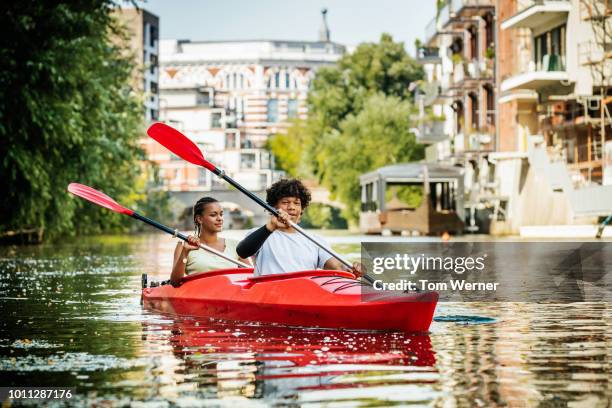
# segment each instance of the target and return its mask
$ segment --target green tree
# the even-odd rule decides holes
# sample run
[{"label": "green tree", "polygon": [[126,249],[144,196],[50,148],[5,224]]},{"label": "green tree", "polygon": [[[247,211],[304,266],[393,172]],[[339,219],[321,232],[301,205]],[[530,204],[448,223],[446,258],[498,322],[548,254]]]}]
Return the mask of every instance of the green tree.
[{"label": "green tree", "polygon": [[306,123],[302,120],[294,120],[286,133],[279,133],[274,135],[268,139],[266,148],[271,151],[275,158],[275,162],[277,169],[283,170],[289,175],[293,177],[300,177],[304,176],[306,172],[302,158],[304,151],[304,143],[307,137],[306,130]]},{"label": "green tree", "polygon": [[126,35],[110,15],[114,2],[107,0],[41,2],[32,0],[5,3],[0,18],[4,33],[0,38],[0,134],[0,185],[3,197],[0,201],[0,231],[29,227],[44,228],[48,237],[73,231],[94,232],[122,226],[120,216],[101,211],[93,205],[71,197],[66,191],[67,184],[76,181],[96,187],[119,199],[129,194],[139,171],[137,160],[144,157],[136,142],[144,130],[142,104],[130,84],[133,68],[132,57],[126,47]]},{"label": "green tree", "polygon": [[[390,35],[384,33],[378,43],[366,43],[359,45],[353,53],[343,56],[336,66],[323,68],[317,71],[308,99],[309,115],[307,122],[300,126],[299,152],[302,166],[346,205],[344,214],[351,222],[357,219],[360,201],[359,175],[380,166],[401,162],[421,159],[424,152],[409,129],[414,126],[410,119],[415,113],[411,103],[412,95],[409,89],[410,84],[423,78],[423,68],[406,53],[403,42],[394,42]],[[288,155],[277,148],[276,154],[282,163]],[[291,138],[286,138],[286,146],[298,146]]]},{"label": "green tree", "polygon": [[414,114],[414,109],[410,101],[402,101],[398,97],[375,94],[367,99],[363,108],[358,114],[348,116],[342,123],[340,131],[333,131],[318,153],[325,171],[322,175],[322,183],[330,189],[331,193],[346,205],[343,215],[350,220],[358,219],[360,204],[360,193],[359,176],[368,171],[387,165],[423,159],[424,151],[423,145],[417,144],[413,133],[409,130],[411,126],[410,116]]},{"label": "green tree", "polygon": [[306,210],[301,220],[301,225],[305,228],[334,229],[345,229],[348,227],[346,219],[342,217],[340,209],[329,205],[318,203],[311,203]]}]

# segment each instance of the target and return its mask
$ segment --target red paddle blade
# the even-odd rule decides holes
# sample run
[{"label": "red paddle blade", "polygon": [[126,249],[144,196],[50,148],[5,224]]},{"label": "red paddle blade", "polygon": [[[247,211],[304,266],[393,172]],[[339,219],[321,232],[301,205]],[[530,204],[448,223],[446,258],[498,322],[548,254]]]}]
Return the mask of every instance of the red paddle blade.
[{"label": "red paddle blade", "polygon": [[110,197],[103,193],[88,186],[77,183],[71,183],[68,187],[68,191],[73,194],[106,208],[116,212],[131,216],[135,212],[122,206]]},{"label": "red paddle blade", "polygon": [[186,136],[177,130],[163,123],[154,123],[147,131],[148,135],[154,139],[173,153],[185,160],[196,165],[204,167],[212,171],[215,171],[216,167],[205,159],[200,149]]}]

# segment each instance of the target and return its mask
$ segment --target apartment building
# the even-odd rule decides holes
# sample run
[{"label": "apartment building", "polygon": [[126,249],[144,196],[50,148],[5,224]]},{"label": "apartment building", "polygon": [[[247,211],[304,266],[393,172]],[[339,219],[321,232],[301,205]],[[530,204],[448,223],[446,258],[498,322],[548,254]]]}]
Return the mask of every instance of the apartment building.
[{"label": "apartment building", "polygon": [[145,9],[135,8],[116,8],[112,13],[127,30],[130,37],[130,48],[134,57],[134,86],[142,95],[144,106],[145,122],[150,123],[158,120],[159,114],[159,38],[159,29],[160,25],[159,18]]},{"label": "apartment building", "polygon": [[[425,133],[435,134],[442,130],[450,138],[450,146],[441,149],[437,148],[443,156],[448,155],[458,160],[480,156],[495,149],[495,129],[496,123],[495,96],[495,5],[493,0],[451,0],[439,3],[438,13],[427,26],[425,43],[416,58],[424,63],[429,83],[437,84],[437,90],[428,88],[424,90],[427,102],[433,107],[434,115],[432,128],[437,127],[438,131],[433,130]],[[443,121],[445,125],[435,124]]]},{"label": "apartment building", "polygon": [[518,1],[499,1],[500,29],[500,92],[499,109],[501,121],[500,146],[502,151],[527,151],[527,137],[540,134],[554,159],[566,162],[574,180],[579,183],[612,184],[612,178],[604,180],[604,147],[612,138],[611,120],[612,94],[612,2],[605,0],[560,0]]},{"label": "apartment building", "polygon": [[[270,135],[285,131],[291,120],[297,118],[305,119],[307,114],[306,97],[317,68],[333,64],[345,53],[345,47],[331,41],[324,12],[318,41],[291,41],[267,40],[221,41],[162,40],[160,52],[160,119],[183,131],[206,151],[211,160],[247,188],[257,191],[265,190],[281,173],[274,170],[273,158],[265,146]],[[146,147],[151,157],[159,164],[170,191],[207,191],[226,188],[207,172],[178,160],[149,142]]]},{"label": "apartment building", "polygon": [[612,67],[612,4],[607,0],[499,0],[497,4],[498,26],[498,111],[499,115],[498,151],[489,157],[495,163],[498,196],[502,198],[505,215],[501,220],[505,230],[515,232],[526,226],[581,224],[597,223],[597,218],[612,213],[612,164],[605,154],[606,149],[612,149],[611,87]]}]

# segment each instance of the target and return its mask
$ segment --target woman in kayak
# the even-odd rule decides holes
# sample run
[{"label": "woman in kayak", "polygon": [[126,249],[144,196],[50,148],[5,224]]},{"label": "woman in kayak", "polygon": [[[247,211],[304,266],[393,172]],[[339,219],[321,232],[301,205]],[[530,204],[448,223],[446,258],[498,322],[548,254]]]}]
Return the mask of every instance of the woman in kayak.
[{"label": "woman in kayak", "polygon": [[[279,210],[279,217],[272,216],[264,226],[254,230],[237,245],[237,254],[244,259],[255,255],[255,276],[317,269],[338,270],[346,270],[342,263],[289,226],[289,220],[298,224],[303,213],[310,203],[311,195],[307,188],[297,179],[282,179],[273,184],[267,191],[266,202]],[[361,264],[355,263],[351,271],[361,277]],[[316,240],[326,246],[329,246],[321,237],[314,235]]]},{"label": "woman in kayak", "polygon": [[236,254],[237,241],[219,237],[218,234],[223,230],[223,210],[218,200],[211,197],[204,197],[197,201],[193,208],[193,217],[195,228],[195,235],[190,235],[187,242],[179,242],[175,249],[173,267],[170,280],[174,284],[178,284],[183,276],[190,273],[230,268],[235,267],[235,265],[217,256],[199,248],[200,243],[204,244],[223,253],[229,257],[248,263],[243,259],[238,258]]}]

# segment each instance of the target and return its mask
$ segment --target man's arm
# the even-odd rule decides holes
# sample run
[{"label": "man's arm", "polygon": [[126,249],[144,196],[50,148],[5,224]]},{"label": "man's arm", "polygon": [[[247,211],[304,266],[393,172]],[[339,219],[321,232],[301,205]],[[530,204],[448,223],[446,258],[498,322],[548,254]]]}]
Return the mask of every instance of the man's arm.
[{"label": "man's arm", "polygon": [[273,233],[269,231],[265,225],[250,234],[241,241],[239,243],[236,248],[236,252],[240,258],[246,259],[256,254],[269,236]]}]

